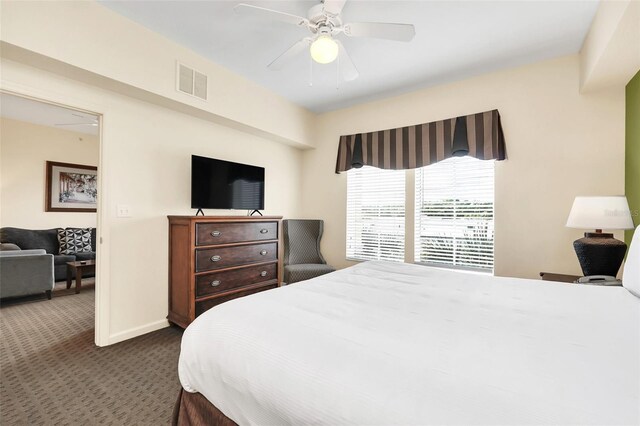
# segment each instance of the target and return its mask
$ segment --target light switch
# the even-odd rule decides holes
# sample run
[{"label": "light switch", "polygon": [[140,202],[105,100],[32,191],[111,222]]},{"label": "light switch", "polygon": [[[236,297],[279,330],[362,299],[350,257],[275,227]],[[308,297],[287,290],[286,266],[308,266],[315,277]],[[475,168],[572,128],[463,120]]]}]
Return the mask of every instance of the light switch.
[{"label": "light switch", "polygon": [[117,217],[121,217],[123,218],[127,217],[131,217],[130,209],[129,205],[119,204],[121,205],[117,205]]}]

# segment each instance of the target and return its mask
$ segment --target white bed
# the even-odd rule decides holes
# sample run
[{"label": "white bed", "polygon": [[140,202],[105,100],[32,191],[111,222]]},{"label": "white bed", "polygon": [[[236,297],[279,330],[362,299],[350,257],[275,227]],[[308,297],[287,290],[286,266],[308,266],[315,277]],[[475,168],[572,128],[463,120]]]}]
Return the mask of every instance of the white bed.
[{"label": "white bed", "polygon": [[351,424],[355,425],[422,424],[640,424],[640,300],[624,288],[577,285],[460,273],[415,265],[380,262],[368,262],[315,279],[228,302],[206,312],[195,320],[184,333],[179,364],[180,379],[184,390],[201,393],[228,417],[241,425]]}]

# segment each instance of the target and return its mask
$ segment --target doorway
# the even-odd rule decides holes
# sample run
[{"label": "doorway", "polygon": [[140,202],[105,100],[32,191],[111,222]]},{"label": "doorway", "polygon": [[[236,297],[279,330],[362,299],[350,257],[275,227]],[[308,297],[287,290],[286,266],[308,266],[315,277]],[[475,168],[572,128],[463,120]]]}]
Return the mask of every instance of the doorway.
[{"label": "doorway", "polygon": [[[3,244],[1,257],[30,257],[31,264],[9,277],[4,277],[0,292],[2,309],[9,315],[13,306],[23,306],[22,313],[31,309],[38,313],[49,308],[55,314],[71,308],[79,324],[85,324],[85,334],[91,333],[97,343],[97,316],[99,279],[100,227],[99,207],[101,196],[100,160],[102,115],[96,113],[2,90],[0,97],[0,236]],[[52,290],[41,291],[50,285]]]}]

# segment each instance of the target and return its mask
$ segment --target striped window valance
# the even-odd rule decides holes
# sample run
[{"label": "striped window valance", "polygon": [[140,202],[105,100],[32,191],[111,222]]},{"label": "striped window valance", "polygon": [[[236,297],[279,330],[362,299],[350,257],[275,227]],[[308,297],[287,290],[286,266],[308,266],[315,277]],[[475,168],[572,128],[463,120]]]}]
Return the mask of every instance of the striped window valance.
[{"label": "striped window valance", "polygon": [[341,136],[339,143],[336,167],[336,174],[365,165],[385,169],[408,169],[419,168],[455,156],[469,156],[485,160],[502,160],[506,158],[505,143],[498,110],[494,110],[428,123],[393,129]]}]

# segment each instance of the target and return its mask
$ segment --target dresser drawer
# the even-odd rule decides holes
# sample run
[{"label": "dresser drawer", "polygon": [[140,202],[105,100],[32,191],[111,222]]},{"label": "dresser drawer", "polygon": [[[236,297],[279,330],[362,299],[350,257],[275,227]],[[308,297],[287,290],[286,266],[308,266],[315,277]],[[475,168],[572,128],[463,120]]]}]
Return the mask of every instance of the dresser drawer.
[{"label": "dresser drawer", "polygon": [[196,302],[195,307],[195,313],[197,317],[209,309],[215,306],[220,304],[237,298],[246,296],[270,289],[276,288],[277,284],[270,285],[242,291],[225,296],[209,299],[204,301]]},{"label": "dresser drawer", "polygon": [[211,270],[260,262],[265,262],[277,260],[277,243],[265,243],[240,246],[204,249],[196,249],[196,272]]},{"label": "dresser drawer", "polygon": [[269,240],[274,240],[278,238],[278,222],[261,222],[239,223],[202,223],[196,224],[196,246],[252,241]]},{"label": "dresser drawer", "polygon": [[272,264],[244,267],[244,268],[196,276],[196,296],[200,297],[222,292],[258,283],[277,279],[277,262]]}]

